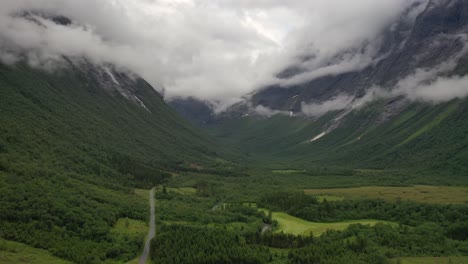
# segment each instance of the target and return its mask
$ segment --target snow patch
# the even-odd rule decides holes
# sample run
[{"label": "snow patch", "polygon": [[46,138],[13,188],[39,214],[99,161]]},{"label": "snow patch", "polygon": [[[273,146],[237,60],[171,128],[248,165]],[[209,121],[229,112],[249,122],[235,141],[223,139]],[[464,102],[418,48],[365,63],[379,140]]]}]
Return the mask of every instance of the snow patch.
[{"label": "snow patch", "polygon": [[316,141],[323,137],[328,133],[324,132],[321,133],[309,141],[312,142]]},{"label": "snow patch", "polygon": [[112,73],[110,69],[106,67],[105,69],[104,67],[105,72],[108,74],[111,79],[115,84],[120,85],[120,84]]},{"label": "snow patch", "polygon": [[149,112],[151,112],[143,102],[138,97],[134,96],[133,97],[138,104],[142,107]]}]

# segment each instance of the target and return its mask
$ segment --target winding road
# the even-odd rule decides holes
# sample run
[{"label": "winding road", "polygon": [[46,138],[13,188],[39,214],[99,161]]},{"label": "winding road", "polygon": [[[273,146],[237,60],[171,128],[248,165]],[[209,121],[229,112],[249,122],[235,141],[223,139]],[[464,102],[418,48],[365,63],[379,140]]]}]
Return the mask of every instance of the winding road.
[{"label": "winding road", "polygon": [[154,194],[155,188],[152,188],[150,192],[150,227],[149,231],[145,245],[144,250],[140,258],[138,263],[141,264],[146,264],[149,255],[150,247],[151,240],[154,238],[155,234],[155,213],[154,198]]}]

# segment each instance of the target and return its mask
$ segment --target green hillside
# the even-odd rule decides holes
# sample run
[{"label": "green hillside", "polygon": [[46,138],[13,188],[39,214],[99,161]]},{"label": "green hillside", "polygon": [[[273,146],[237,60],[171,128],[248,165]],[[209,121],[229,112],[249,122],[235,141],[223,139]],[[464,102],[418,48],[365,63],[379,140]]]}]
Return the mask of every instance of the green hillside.
[{"label": "green hillside", "polygon": [[115,235],[111,230],[119,218],[127,217],[131,219],[146,221],[148,208],[146,199],[134,194],[133,188],[138,187],[148,189],[170,177],[173,172],[188,170],[195,164],[199,167],[214,166],[221,161],[217,146],[214,142],[194,129],[165,104],[161,96],[143,80],[125,80],[136,84],[131,87],[133,93],[138,94],[147,109],[127,99],[118,92],[104,89],[101,81],[90,73],[69,67],[53,74],[21,65],[0,67],[0,237],[46,250],[58,257],[78,263],[93,263],[106,260],[125,261],[135,258],[140,251],[143,242],[140,237]]},{"label": "green hillside", "polygon": [[[346,116],[336,129],[328,131],[325,125],[341,113],[330,113],[316,120],[302,117],[291,117],[280,115],[269,118],[248,117],[223,120],[209,128],[211,133],[216,137],[230,145],[237,147],[252,159],[267,163],[271,161],[279,161],[285,164],[315,164],[348,167],[359,169],[408,169],[431,172],[439,172],[459,176],[466,175],[468,168],[466,161],[468,157],[468,111],[468,100],[456,100],[448,103],[436,105],[415,103],[406,107],[403,111],[383,122],[379,119],[384,111],[384,102],[376,102]],[[325,136],[312,140],[323,132],[327,132]]]}]

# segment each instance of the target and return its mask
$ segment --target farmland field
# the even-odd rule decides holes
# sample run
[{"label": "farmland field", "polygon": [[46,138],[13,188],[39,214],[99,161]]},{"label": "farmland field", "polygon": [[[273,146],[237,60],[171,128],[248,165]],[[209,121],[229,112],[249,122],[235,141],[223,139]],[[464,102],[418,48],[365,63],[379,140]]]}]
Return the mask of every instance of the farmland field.
[{"label": "farmland field", "polygon": [[358,198],[375,199],[383,199],[395,201],[396,200],[410,200],[418,202],[437,204],[468,204],[468,187],[436,186],[417,185],[410,187],[384,187],[374,186],[351,188],[323,189],[307,189],[303,191],[309,195],[328,195],[338,197],[342,197],[354,199]]}]

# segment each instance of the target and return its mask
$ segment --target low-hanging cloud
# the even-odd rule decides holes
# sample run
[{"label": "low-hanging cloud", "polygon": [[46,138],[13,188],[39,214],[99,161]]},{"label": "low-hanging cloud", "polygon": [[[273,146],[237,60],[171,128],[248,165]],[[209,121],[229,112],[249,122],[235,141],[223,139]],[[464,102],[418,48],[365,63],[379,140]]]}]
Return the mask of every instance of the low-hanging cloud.
[{"label": "low-hanging cloud", "polygon": [[[20,59],[26,59],[33,66],[52,67],[62,56],[75,57],[84,57],[96,64],[110,64],[139,74],[156,87],[165,86],[166,97],[189,96],[214,102],[217,112],[241,100],[242,96],[264,85],[279,82],[288,85],[320,76],[358,69],[374,61],[378,42],[369,42],[410,4],[417,0],[353,0],[318,0],[314,1],[298,0],[289,1],[267,0],[254,1],[232,0],[215,1],[203,0],[79,0],[6,0],[0,2],[0,60],[4,63],[13,63]],[[35,18],[40,24],[16,15],[24,11],[39,11],[43,13],[63,15],[73,20],[73,24],[68,26],[57,25],[39,17]],[[276,75],[281,69],[295,64],[305,69],[305,73],[288,80],[277,80]],[[367,49],[356,52],[346,53],[369,41]],[[330,59],[335,57],[339,53],[341,59],[330,64]],[[302,60],[312,55],[316,59]]]},{"label": "low-hanging cloud", "polygon": [[308,116],[320,116],[328,112],[333,111],[349,110],[358,109],[375,100],[401,97],[412,102],[421,102],[437,104],[448,102],[455,99],[462,99],[468,97],[468,75],[462,76],[447,76],[457,65],[456,61],[462,55],[466,53],[467,48],[464,48],[458,55],[446,62],[436,67],[429,69],[418,69],[413,73],[400,80],[397,84],[392,87],[385,87],[373,86],[368,89],[362,97],[357,97],[350,95],[342,94],[324,102],[316,103],[302,103],[301,111]]},{"label": "low-hanging cloud", "polygon": [[305,114],[311,116],[320,116],[328,112],[333,111],[342,110],[348,107],[350,107],[355,98],[351,96],[347,95],[340,95],[328,100],[323,102],[317,103],[313,103],[309,104],[303,103],[301,105],[301,111]]}]

